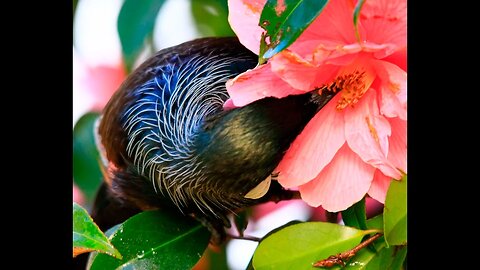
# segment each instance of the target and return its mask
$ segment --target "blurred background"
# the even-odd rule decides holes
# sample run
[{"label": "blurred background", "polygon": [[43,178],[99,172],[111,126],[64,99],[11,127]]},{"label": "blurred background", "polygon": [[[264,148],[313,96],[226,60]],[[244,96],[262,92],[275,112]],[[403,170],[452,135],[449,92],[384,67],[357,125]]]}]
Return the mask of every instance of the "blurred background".
[{"label": "blurred background", "polygon": [[[93,123],[110,97],[129,73],[133,69],[158,50],[200,37],[211,36],[234,36],[228,22],[228,9],[227,0],[168,0],[164,1],[154,0],[79,0],[73,2],[73,105],[73,200],[89,210],[96,192],[102,180],[99,165],[98,152],[95,147],[93,133]],[[312,208],[301,201],[295,201],[263,204],[250,210],[248,217],[248,225],[244,235],[261,237],[270,231],[292,220],[318,220],[325,221],[325,211],[321,208]],[[194,269],[246,269],[257,245],[255,241],[231,240],[222,248],[210,247]],[[367,197],[367,206],[370,215],[374,215],[383,206]],[[233,229],[230,234],[239,235]]]}]

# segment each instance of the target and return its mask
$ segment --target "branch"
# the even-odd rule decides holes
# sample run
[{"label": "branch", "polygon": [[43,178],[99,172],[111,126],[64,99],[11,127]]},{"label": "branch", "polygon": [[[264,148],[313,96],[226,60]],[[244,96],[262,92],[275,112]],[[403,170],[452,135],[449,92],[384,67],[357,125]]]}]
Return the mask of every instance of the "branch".
[{"label": "branch", "polygon": [[356,253],[373,242],[377,239],[383,235],[380,233],[378,233],[373,236],[369,238],[352,249],[338,254],[330,256],[326,259],[318,261],[312,265],[315,267],[324,267],[329,268],[334,266],[337,265],[345,266],[345,261],[347,261],[357,254]]}]

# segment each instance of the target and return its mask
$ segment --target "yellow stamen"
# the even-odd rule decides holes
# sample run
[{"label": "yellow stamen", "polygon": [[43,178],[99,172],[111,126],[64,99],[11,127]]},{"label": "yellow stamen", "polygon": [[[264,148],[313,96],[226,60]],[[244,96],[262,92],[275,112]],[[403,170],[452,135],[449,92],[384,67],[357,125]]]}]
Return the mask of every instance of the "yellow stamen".
[{"label": "yellow stamen", "polygon": [[333,92],[342,91],[340,100],[338,102],[337,107],[336,105],[337,110],[341,110],[349,105],[353,107],[354,104],[357,103],[367,90],[370,84],[366,85],[365,75],[365,71],[361,72],[357,70],[351,73],[345,73],[335,78],[331,83],[323,85],[319,88],[319,94],[321,94],[323,90],[331,91]]},{"label": "yellow stamen", "polygon": [[337,107],[336,105],[337,110],[341,110],[345,108],[349,105],[352,106],[358,102],[368,89],[365,83],[365,71],[360,72],[358,70],[350,74],[340,75],[336,80],[342,90],[343,90],[341,94],[341,98],[338,102]]},{"label": "yellow stamen", "polygon": [[[339,112],[348,106],[353,107],[364,95],[370,87],[376,76],[375,71],[369,62],[368,58],[361,56],[349,65],[342,68],[336,77],[329,84],[324,84],[317,88],[320,95],[324,89],[325,90],[334,92],[341,91],[340,96],[337,102],[336,108]],[[392,88],[396,86],[392,84]]]}]

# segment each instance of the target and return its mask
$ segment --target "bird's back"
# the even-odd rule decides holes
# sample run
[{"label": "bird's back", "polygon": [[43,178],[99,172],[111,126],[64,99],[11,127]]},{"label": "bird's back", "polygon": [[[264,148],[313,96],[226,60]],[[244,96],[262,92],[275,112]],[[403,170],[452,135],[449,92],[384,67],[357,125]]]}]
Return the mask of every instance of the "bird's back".
[{"label": "bird's back", "polygon": [[105,107],[98,130],[109,164],[107,179],[109,194],[124,205],[129,205],[142,210],[172,206],[186,214],[193,214],[197,217],[205,217],[207,223],[218,221],[223,225],[228,225],[226,214],[242,207],[255,204],[264,191],[250,197],[246,195],[271,175],[291,143],[319,108],[310,94],[291,96],[282,99],[266,98],[240,108],[224,110],[222,105],[229,98],[225,85],[228,80],[247,70],[256,67],[258,57],[241,45],[236,38],[204,38],[185,43],[159,52],[136,69],[124,82]]},{"label": "bird's back", "polygon": [[[228,38],[209,38],[199,39],[160,51],[132,72],[111,99],[104,109],[98,132],[110,166],[107,182],[117,198],[143,209],[156,207],[169,201],[173,202],[179,209],[184,210],[197,202],[205,206],[198,197],[197,190],[193,185],[199,185],[203,178],[199,176],[203,166],[194,152],[198,148],[194,144],[206,118],[211,118],[223,111],[223,104],[229,97],[225,87],[226,81],[257,65],[257,56],[246,49],[233,37]],[[204,210],[209,207],[200,207]]]}]

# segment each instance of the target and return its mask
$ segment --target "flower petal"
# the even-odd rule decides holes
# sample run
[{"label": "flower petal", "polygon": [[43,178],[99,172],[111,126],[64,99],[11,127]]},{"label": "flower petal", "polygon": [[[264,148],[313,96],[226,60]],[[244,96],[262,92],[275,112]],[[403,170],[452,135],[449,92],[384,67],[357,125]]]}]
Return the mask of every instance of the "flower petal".
[{"label": "flower petal", "polygon": [[289,85],[284,81],[275,75],[272,71],[269,63],[258,66],[254,69],[243,73],[232,79],[227,81],[226,86],[228,92],[232,100],[234,105],[240,107],[248,104],[254,101],[267,97],[274,97],[281,98],[293,94],[303,94],[305,91],[296,90]]},{"label": "flower petal", "polygon": [[330,65],[324,65],[317,67],[305,60],[295,53],[286,50],[276,55],[269,61],[272,70],[275,74],[294,88],[303,91],[311,91],[316,88],[331,81],[338,72],[341,67]]},{"label": "flower petal", "polygon": [[375,172],[372,183],[368,192],[368,195],[375,199],[376,200],[384,204],[385,202],[386,194],[390,184],[392,178],[384,175],[381,171],[377,169]]},{"label": "flower petal", "polygon": [[101,110],[107,103],[113,94],[118,88],[126,77],[125,70],[122,65],[113,66],[101,65],[91,67],[87,67],[87,76],[82,80],[82,84],[84,83],[86,89],[94,98],[94,110]]},{"label": "flower petal", "polygon": [[345,108],[345,136],[349,147],[363,159],[367,163],[379,169],[386,175],[396,178],[401,177],[401,173],[387,160],[389,139],[391,132],[390,124],[386,118],[379,114],[379,111],[375,96],[376,92],[374,89],[370,88],[356,105],[356,107],[349,107]]},{"label": "flower petal", "polygon": [[389,142],[389,147],[388,160],[390,160],[392,164],[407,174],[407,144],[406,140],[407,134],[407,122],[402,120],[398,118],[390,118],[389,121],[391,126],[392,132]]},{"label": "flower petal", "polygon": [[354,28],[352,17],[354,6],[353,2],[349,0],[336,0],[329,2],[321,13],[303,33],[299,37],[296,42],[289,47],[289,49],[295,52],[301,52],[305,50],[313,51],[313,47],[301,47],[303,41],[317,40],[320,45],[325,42],[329,45],[343,45],[356,43]]},{"label": "flower petal", "polygon": [[393,64],[397,66],[402,69],[402,70],[407,71],[407,51],[406,47],[403,47],[403,48],[396,51],[392,54],[386,57],[381,59],[382,60]]},{"label": "flower petal", "polygon": [[311,64],[303,59],[298,55],[287,50],[286,50],[276,55],[268,62],[271,64],[271,68],[274,73],[285,81],[294,88],[301,90],[307,91],[313,89],[312,84],[314,80],[316,75],[316,71],[315,66]]},{"label": "flower petal", "polygon": [[369,189],[375,172],[375,168],[367,164],[356,154],[350,150],[346,143],[344,144],[337,153],[330,164],[327,165],[315,179],[299,187],[302,199],[310,205],[316,207],[320,205],[328,211],[333,212],[341,211],[346,209],[363,198]]},{"label": "flower petal", "polygon": [[[352,16],[354,6],[352,1],[346,0],[338,0],[336,1],[330,1],[322,12],[312,23],[299,37],[293,44],[289,46],[289,50],[296,53],[316,65],[325,63],[334,64],[333,59],[358,52],[362,49],[360,45],[356,41]],[[342,62],[351,60],[351,58],[342,60]]]},{"label": "flower petal", "polygon": [[258,55],[259,51],[261,34],[264,31],[258,24],[263,7],[267,0],[228,0],[228,7],[229,11],[228,18],[230,25],[242,44],[251,51]]},{"label": "flower petal", "polygon": [[390,117],[400,117],[401,119],[406,120],[407,110],[407,76],[406,72],[397,66],[388,62],[380,60],[373,60],[371,62],[381,82],[379,87],[381,91],[380,110],[383,115]]},{"label": "flower petal", "polygon": [[361,47],[357,44],[354,44],[350,46],[337,47],[335,50],[330,50],[322,46],[317,47],[313,53],[313,60],[312,60],[315,65],[322,65],[329,64],[342,66],[346,66],[353,62],[353,61],[359,57],[357,53],[361,51]]},{"label": "flower petal", "polygon": [[227,99],[223,105],[223,109],[225,110],[229,110],[237,107],[233,104],[233,100],[230,98],[228,99]]},{"label": "flower petal", "polygon": [[279,172],[278,180],[283,187],[294,187],[303,184],[316,177],[332,159],[339,149],[345,142],[343,117],[342,113],[337,111],[335,108],[339,95],[337,95],[318,112],[310,121],[304,129],[293,142],[274,172]]},{"label": "flower petal", "polygon": [[406,25],[407,15],[406,0],[370,0],[365,2],[361,11],[359,23],[360,35],[362,42],[368,44],[391,44],[391,46],[386,47],[385,50],[377,52],[374,57],[382,58],[392,53],[396,50],[406,46],[406,36],[407,23]]}]

